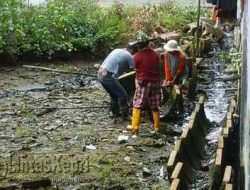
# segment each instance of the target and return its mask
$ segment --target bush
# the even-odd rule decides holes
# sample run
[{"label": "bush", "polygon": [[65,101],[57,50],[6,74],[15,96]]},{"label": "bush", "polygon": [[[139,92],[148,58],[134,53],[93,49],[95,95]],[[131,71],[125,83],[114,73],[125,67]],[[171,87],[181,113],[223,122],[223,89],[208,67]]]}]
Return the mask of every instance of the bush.
[{"label": "bush", "polygon": [[147,5],[140,7],[130,6],[118,3],[109,8],[103,8],[98,5],[96,1],[90,0],[48,0],[46,5],[36,6],[27,6],[22,4],[20,0],[0,0],[0,53],[8,54],[14,57],[18,57],[23,55],[44,56],[50,59],[56,52],[78,52],[87,51],[94,54],[106,52],[113,48],[120,46],[124,46],[128,41],[133,39],[135,32],[139,30],[143,30],[149,34],[154,31],[154,27],[160,24],[169,30],[178,29],[186,24],[195,20],[196,16],[196,9],[191,7],[184,8],[171,3],[165,3],[158,6],[152,5]]}]

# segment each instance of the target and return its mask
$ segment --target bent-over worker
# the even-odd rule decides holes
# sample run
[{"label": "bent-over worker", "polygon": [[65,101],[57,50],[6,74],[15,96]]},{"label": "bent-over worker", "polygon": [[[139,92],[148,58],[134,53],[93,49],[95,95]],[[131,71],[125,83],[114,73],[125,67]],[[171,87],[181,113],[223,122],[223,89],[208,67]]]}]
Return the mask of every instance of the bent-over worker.
[{"label": "bent-over worker", "polygon": [[128,103],[129,98],[127,93],[123,87],[121,85],[117,79],[120,75],[134,67],[133,58],[132,54],[133,48],[128,46],[126,49],[120,49],[118,48],[113,50],[105,59],[101,65],[99,70],[98,73],[98,79],[106,91],[107,91],[111,98],[110,104],[110,108],[113,115],[113,117],[117,117],[121,116],[123,118],[122,119],[126,120],[129,114],[129,110]]},{"label": "bent-over worker", "polygon": [[188,69],[186,63],[186,57],[185,55],[181,50],[176,40],[169,40],[163,47],[165,51],[161,55],[162,57],[163,67],[165,74],[165,78],[163,84],[164,85],[168,86],[169,85],[181,85],[183,81],[187,76],[188,72]]}]

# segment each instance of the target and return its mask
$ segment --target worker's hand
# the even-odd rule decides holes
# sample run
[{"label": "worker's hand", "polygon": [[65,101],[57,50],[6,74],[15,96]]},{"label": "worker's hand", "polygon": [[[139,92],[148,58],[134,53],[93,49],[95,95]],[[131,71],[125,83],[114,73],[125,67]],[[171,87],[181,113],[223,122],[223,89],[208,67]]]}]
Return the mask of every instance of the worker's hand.
[{"label": "worker's hand", "polygon": [[189,83],[188,79],[184,79],[182,82],[183,87],[184,86],[188,86],[189,84]]},{"label": "worker's hand", "polygon": [[142,81],[141,80],[137,80],[136,78],[135,83],[135,87],[137,88],[142,85]]},{"label": "worker's hand", "polygon": [[98,72],[100,72],[98,73],[102,76],[106,76],[107,74],[107,69],[100,67]]},{"label": "worker's hand", "polygon": [[168,85],[171,86],[174,84],[174,80],[170,81],[169,81]]},{"label": "worker's hand", "polygon": [[170,86],[171,85],[171,81],[168,81],[164,80],[162,86]]}]

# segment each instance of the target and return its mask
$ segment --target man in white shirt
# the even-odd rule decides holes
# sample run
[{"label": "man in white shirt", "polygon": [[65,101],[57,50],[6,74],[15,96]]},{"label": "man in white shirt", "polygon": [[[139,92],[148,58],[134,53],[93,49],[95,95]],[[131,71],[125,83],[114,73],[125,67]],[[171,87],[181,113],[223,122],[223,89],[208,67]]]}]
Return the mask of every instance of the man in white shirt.
[{"label": "man in white shirt", "polygon": [[120,75],[134,67],[132,52],[134,50],[130,47],[126,49],[120,49],[118,48],[113,50],[106,58],[101,65],[99,70],[98,73],[98,79],[106,91],[107,91],[111,98],[110,106],[113,116],[116,117],[120,116],[123,118],[122,119],[126,120],[129,114],[129,110],[128,103],[129,98],[127,93],[123,87],[121,85],[117,79]]}]

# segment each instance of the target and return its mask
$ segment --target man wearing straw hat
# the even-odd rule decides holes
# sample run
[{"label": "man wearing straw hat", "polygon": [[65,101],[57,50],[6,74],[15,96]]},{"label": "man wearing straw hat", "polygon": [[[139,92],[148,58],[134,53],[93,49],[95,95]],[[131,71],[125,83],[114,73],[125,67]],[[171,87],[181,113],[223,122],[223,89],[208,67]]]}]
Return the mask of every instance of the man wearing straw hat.
[{"label": "man wearing straw hat", "polygon": [[134,62],[136,73],[136,89],[134,95],[133,102],[132,119],[132,124],[127,126],[127,129],[132,131],[133,134],[138,134],[139,125],[140,121],[141,109],[149,105],[151,109],[153,117],[153,126],[155,131],[159,131],[160,124],[159,109],[161,95],[160,92],[160,84],[159,57],[157,53],[150,47],[150,41],[154,39],[149,38],[146,34],[142,32],[138,32],[136,36],[137,41],[139,50],[134,56]]}]

